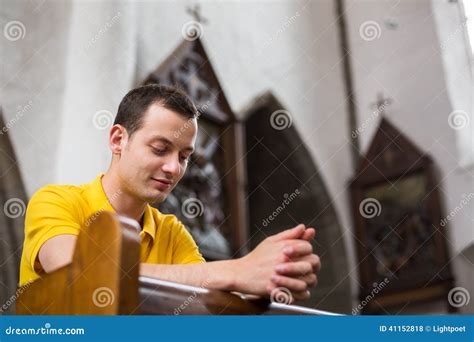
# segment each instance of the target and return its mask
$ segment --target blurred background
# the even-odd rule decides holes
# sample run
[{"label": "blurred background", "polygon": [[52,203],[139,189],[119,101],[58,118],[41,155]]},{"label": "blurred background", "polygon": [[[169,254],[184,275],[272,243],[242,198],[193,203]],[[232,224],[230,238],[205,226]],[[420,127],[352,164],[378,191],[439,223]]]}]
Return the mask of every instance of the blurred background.
[{"label": "blurred background", "polygon": [[132,88],[147,83],[177,84],[192,97],[200,111],[197,151],[182,182],[159,209],[177,215],[191,232],[208,261],[242,256],[267,236],[302,222],[317,229],[314,249],[321,257],[323,267],[311,300],[300,305],[349,314],[473,314],[474,270],[474,149],[473,94],[474,1],[466,0],[310,0],[284,1],[102,1],[2,0],[0,10],[1,95],[0,142],[0,306],[1,313],[13,314],[22,244],[24,215],[28,200],[38,189],[50,183],[85,184],[107,169],[111,157],[106,140],[121,98]]}]

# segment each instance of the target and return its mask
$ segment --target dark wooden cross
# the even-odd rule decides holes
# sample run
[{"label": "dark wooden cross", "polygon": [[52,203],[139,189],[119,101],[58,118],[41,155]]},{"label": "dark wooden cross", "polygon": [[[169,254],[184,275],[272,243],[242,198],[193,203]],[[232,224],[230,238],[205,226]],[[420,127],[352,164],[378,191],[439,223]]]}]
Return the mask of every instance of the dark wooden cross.
[{"label": "dark wooden cross", "polygon": [[196,4],[192,6],[188,6],[186,9],[186,12],[192,16],[196,22],[200,23],[205,24],[209,21],[201,15],[201,11],[200,6],[199,4]]},{"label": "dark wooden cross", "polygon": [[[390,98],[385,98],[382,92],[378,92],[380,93],[377,93],[377,98],[376,102],[372,103],[371,104],[371,109],[373,109],[373,113],[377,116],[381,115],[382,119],[385,115],[385,112],[386,108],[394,101]],[[394,154],[392,149],[390,148],[385,148],[382,157],[387,167],[392,167],[394,162]],[[397,147],[399,146],[395,144]]]},{"label": "dark wooden cross", "polygon": [[390,98],[385,98],[382,92],[378,92],[380,93],[377,93],[377,98],[376,102],[371,103],[371,104],[370,108],[374,110],[374,112],[375,112],[383,116],[385,115],[385,110],[388,106],[389,105],[393,103],[393,100]]}]

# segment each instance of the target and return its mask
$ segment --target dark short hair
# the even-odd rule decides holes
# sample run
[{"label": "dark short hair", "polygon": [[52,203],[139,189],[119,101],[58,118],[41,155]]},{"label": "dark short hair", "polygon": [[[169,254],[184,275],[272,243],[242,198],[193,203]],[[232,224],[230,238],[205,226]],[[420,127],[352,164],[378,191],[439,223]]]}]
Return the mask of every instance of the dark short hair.
[{"label": "dark short hair", "polygon": [[173,111],[188,118],[194,118],[199,116],[196,107],[188,95],[176,87],[154,84],[149,84],[133,89],[127,93],[120,103],[114,125],[119,124],[125,127],[130,136],[136,131],[141,128],[143,121],[143,117],[148,108],[153,104],[160,104],[165,108]]}]

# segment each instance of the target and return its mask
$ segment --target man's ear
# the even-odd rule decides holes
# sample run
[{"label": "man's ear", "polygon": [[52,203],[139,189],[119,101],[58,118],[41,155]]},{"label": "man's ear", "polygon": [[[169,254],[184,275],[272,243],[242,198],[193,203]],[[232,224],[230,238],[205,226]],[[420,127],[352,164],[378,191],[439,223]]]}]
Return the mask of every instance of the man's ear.
[{"label": "man's ear", "polygon": [[128,140],[128,135],[126,129],[122,126],[118,124],[115,125],[111,127],[109,134],[109,145],[111,150],[113,154],[121,154]]}]

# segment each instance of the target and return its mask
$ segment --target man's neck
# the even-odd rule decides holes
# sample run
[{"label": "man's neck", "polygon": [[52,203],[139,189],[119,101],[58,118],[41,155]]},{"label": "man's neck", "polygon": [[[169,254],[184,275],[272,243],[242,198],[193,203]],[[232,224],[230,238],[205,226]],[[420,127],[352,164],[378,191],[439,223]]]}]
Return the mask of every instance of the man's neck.
[{"label": "man's neck", "polygon": [[104,191],[107,198],[114,209],[118,214],[126,216],[135,220],[138,222],[142,222],[142,216],[143,216],[146,204],[145,202],[138,200],[132,196],[120,186],[120,182],[117,176],[109,170],[104,175],[101,180]]}]

